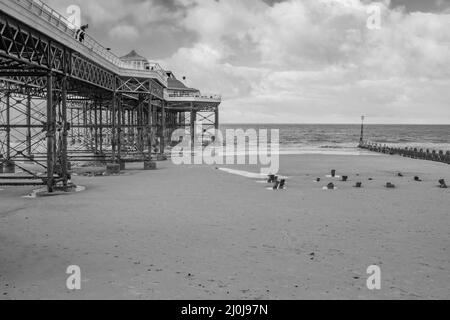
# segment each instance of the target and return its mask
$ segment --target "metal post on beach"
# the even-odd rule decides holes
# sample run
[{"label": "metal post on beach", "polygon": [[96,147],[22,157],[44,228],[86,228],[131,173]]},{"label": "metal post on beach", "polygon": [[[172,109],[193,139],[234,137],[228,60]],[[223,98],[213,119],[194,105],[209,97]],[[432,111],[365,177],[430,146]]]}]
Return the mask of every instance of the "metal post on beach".
[{"label": "metal post on beach", "polygon": [[361,131],[360,142],[360,146],[363,146],[364,142],[364,124],[365,116],[362,116],[361,119],[362,120],[361,125]]}]

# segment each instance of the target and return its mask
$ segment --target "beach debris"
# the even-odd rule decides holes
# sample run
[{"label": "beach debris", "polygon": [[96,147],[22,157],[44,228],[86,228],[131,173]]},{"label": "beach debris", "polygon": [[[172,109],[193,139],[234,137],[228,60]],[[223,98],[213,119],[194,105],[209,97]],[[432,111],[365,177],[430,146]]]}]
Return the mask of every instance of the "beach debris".
[{"label": "beach debris", "polygon": [[273,190],[284,190],[285,188],[286,180],[284,179],[280,179],[282,180],[277,180],[274,185],[273,188]]},{"label": "beach debris", "polygon": [[268,176],[268,179],[267,183],[273,183],[277,182],[278,179],[279,178],[274,175],[272,174]]},{"label": "beach debris", "polygon": [[398,177],[403,177],[405,176],[401,173],[398,173]]},{"label": "beach debris", "polygon": [[375,180],[372,178],[367,179],[370,181],[371,181]]},{"label": "beach debris", "polygon": [[318,178],[314,181],[316,182],[320,182],[321,180],[321,178]]},{"label": "beach debris", "polygon": [[340,178],[339,174],[338,176],[337,173],[337,172],[334,168],[332,171],[331,169],[331,173],[330,175],[326,175],[327,178]]},{"label": "beach debris", "polygon": [[354,187],[357,188],[362,188],[362,182],[357,182]]},{"label": "beach debris", "polygon": [[418,182],[422,182],[423,181],[419,178],[421,177],[415,176],[414,179],[414,181]]},{"label": "beach debris", "polygon": [[277,181],[274,183],[273,190],[278,190],[279,188],[280,183],[281,182]]},{"label": "beach debris", "polygon": [[335,190],[335,186],[334,183],[330,183],[323,189],[330,190]]},{"label": "beach debris", "polygon": [[447,189],[448,187],[444,179],[441,179],[439,180],[440,188]]},{"label": "beach debris", "polygon": [[346,182],[348,181],[348,176],[342,176],[342,177],[341,181]]},{"label": "beach debris", "polygon": [[397,188],[395,186],[395,185],[390,182],[389,181],[386,185],[386,188],[391,189]]}]

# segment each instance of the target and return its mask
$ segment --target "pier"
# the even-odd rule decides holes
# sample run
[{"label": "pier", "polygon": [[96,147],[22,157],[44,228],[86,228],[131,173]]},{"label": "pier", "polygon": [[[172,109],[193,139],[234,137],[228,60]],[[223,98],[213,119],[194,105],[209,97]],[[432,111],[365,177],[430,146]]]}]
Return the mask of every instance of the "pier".
[{"label": "pier", "polygon": [[[193,138],[195,134],[195,121],[202,121],[205,130],[218,127],[221,96],[214,94],[204,94],[200,90],[189,88],[170,71],[163,69],[159,64],[150,62],[133,50],[127,56],[119,57],[87,34],[82,42],[77,39],[77,29],[60,14],[39,0],[3,0],[0,4],[0,186],[45,185],[50,193],[57,188],[69,188],[71,163],[80,162],[108,164],[108,168],[114,172],[125,168],[126,162],[144,162],[144,169],[155,169],[154,161],[163,159],[173,131],[182,128],[188,129]],[[37,173],[24,164],[37,166],[45,175]]]}]

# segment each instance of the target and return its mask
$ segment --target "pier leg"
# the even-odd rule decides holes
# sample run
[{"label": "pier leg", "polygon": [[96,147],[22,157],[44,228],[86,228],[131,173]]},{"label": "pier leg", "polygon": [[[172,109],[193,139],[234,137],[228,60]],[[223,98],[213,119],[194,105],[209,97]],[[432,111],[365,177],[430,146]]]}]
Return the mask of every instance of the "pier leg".
[{"label": "pier leg", "polygon": [[4,168],[3,169],[4,173],[8,173],[12,174],[15,173],[15,165],[14,161],[11,160],[11,93],[9,89],[9,84],[8,87],[8,91],[6,94],[6,160],[4,164]]},{"label": "pier leg", "polygon": [[191,104],[191,114],[190,125],[191,143],[191,150],[194,155],[195,149],[195,142],[196,134],[195,129],[196,131],[196,126],[197,114],[192,103]]},{"label": "pier leg", "polygon": [[32,141],[31,124],[31,95],[29,87],[27,90],[27,96],[26,115],[27,132],[26,135],[26,143],[27,155],[30,156],[32,155],[32,144],[31,139]]},{"label": "pier leg", "polygon": [[82,109],[83,117],[83,135],[84,139],[83,143],[85,148],[88,150],[89,150],[89,139],[88,122],[87,103],[86,101],[84,104],[83,102],[83,111]]},{"label": "pier leg", "polygon": [[134,110],[130,110],[131,118],[131,146],[134,146],[136,142],[135,139],[135,127],[136,119],[135,114],[136,110],[132,109]]},{"label": "pier leg", "polygon": [[11,128],[10,123],[11,119],[10,112],[10,94],[9,89],[6,95],[6,160],[10,162],[11,152]]},{"label": "pier leg", "polygon": [[53,84],[53,77],[51,73],[47,77],[47,189],[49,193],[53,193],[54,183],[54,152],[55,134],[54,107]]},{"label": "pier leg", "polygon": [[63,187],[67,189],[68,183],[68,165],[67,154],[68,150],[67,146],[68,134],[67,108],[67,79],[68,78],[64,77],[62,83],[62,98],[61,96],[62,102],[62,123],[63,129],[62,127],[62,132],[61,159],[63,185]]},{"label": "pier leg", "polygon": [[161,118],[162,116],[161,123],[161,131],[160,148],[160,152],[161,156],[163,156],[165,152],[165,147],[166,129],[166,102],[164,101],[162,101],[161,109]]},{"label": "pier leg", "polygon": [[[157,109],[154,105],[152,108],[152,143],[151,142],[152,147],[156,148],[156,141],[154,145],[153,143],[153,140],[156,140],[158,128]],[[153,150],[152,151],[153,153]]]},{"label": "pier leg", "polygon": [[91,152],[95,154],[94,141],[94,124],[92,112],[93,110],[93,104],[92,102],[89,106],[88,112],[89,114],[89,131],[90,135],[89,138],[90,144],[90,148]]},{"label": "pier leg", "polygon": [[104,131],[103,133],[104,128],[103,117],[103,106],[101,105],[99,105],[99,125],[98,123],[99,129],[99,152],[102,156],[103,154],[103,137]]},{"label": "pier leg", "polygon": [[147,161],[151,161],[152,159],[152,136],[153,116],[152,96],[153,95],[149,94],[148,99],[147,118],[147,146],[148,148]]},{"label": "pier leg", "polygon": [[76,109],[77,117],[77,128],[78,126],[76,133],[76,139],[77,141],[75,142],[81,142],[81,132],[80,125],[81,127],[80,109],[78,108]]},{"label": "pier leg", "polygon": [[219,124],[220,126],[219,119],[220,121],[219,116],[219,109],[220,108],[216,107],[215,112],[215,129],[218,130],[219,130]]},{"label": "pier leg", "polygon": [[112,157],[112,163],[117,163],[116,154],[116,147],[117,143],[116,139],[117,135],[116,129],[117,131],[116,122],[116,111],[117,113],[116,106],[116,94],[114,91],[112,98],[111,105],[112,103],[112,111],[111,116],[112,128],[111,137]]},{"label": "pier leg", "polygon": [[131,133],[131,114],[129,109],[128,109],[125,111],[126,115],[126,133],[127,131],[126,138],[127,136],[126,143],[127,141],[126,145],[130,145],[128,144],[130,143],[132,134]]},{"label": "pier leg", "polygon": [[138,104],[136,121],[137,123],[137,137],[136,142],[137,148],[142,154],[144,150],[143,137],[144,130],[143,123],[143,115],[144,101],[144,97],[141,95],[139,95],[139,100]]},{"label": "pier leg", "polygon": [[123,135],[123,131],[124,117],[121,98],[116,96],[117,110],[118,114],[117,121],[117,160],[120,164],[121,162],[122,151]]},{"label": "pier leg", "polygon": [[98,108],[97,101],[95,101],[94,106],[94,140],[95,138],[94,146],[95,152],[94,152],[97,156],[98,152],[98,115]]},{"label": "pier leg", "polygon": [[74,121],[75,123],[74,112],[73,108],[74,107],[70,108],[70,119],[71,127],[69,136],[70,136],[71,145],[74,145],[75,143],[75,136]]}]

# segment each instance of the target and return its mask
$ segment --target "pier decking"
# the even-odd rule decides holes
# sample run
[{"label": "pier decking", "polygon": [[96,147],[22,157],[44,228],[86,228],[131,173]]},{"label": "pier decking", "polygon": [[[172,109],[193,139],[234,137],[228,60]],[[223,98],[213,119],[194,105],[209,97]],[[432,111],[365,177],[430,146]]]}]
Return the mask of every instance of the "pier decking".
[{"label": "pier decking", "polygon": [[[195,120],[203,120],[204,129],[218,128],[221,97],[215,94],[203,94],[199,90],[186,87],[170,72],[163,69],[159,64],[148,61],[137,64],[129,56],[120,58],[87,34],[82,43],[76,38],[77,29],[61,15],[40,0],[3,0],[0,4],[0,173],[12,174],[18,169],[24,172],[21,183],[12,176],[0,183],[4,185],[45,184],[50,192],[59,184],[66,188],[70,177],[70,162],[81,161],[89,162],[96,161],[121,165],[126,162],[144,161],[149,169],[149,162],[163,156],[172,132],[180,128],[189,128],[193,136]],[[26,169],[24,162],[33,163],[42,168],[46,175],[40,176]]]}]

